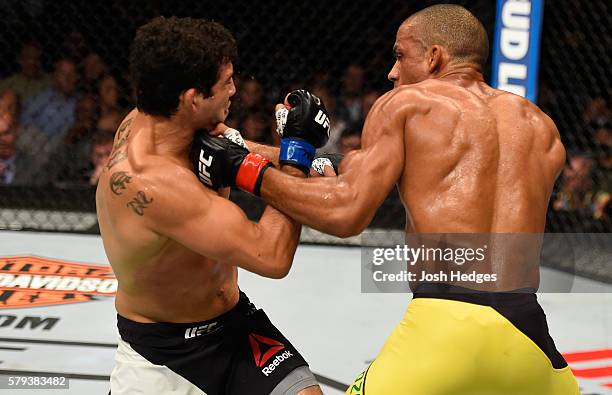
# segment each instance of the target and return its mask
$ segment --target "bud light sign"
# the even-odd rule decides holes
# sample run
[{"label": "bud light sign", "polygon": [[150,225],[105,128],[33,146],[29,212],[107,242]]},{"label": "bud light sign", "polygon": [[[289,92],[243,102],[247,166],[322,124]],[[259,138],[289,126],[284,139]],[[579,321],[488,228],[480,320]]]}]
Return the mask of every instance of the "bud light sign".
[{"label": "bud light sign", "polygon": [[493,61],[492,86],[525,97],[534,103],[537,99],[539,51],[544,0],[497,0],[497,14],[495,40],[493,51]]}]

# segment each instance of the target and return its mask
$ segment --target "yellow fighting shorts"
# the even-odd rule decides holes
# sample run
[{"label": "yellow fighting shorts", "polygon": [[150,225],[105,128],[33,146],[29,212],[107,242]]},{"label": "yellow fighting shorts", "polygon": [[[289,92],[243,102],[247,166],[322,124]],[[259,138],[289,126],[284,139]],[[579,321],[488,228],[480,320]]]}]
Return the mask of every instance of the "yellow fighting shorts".
[{"label": "yellow fighting shorts", "polygon": [[460,293],[466,291],[457,287],[446,287],[446,292],[416,292],[402,320],[387,340],[377,357],[346,391],[346,395],[580,395],[578,384],[566,362],[556,348],[549,334],[545,316],[534,293]]}]

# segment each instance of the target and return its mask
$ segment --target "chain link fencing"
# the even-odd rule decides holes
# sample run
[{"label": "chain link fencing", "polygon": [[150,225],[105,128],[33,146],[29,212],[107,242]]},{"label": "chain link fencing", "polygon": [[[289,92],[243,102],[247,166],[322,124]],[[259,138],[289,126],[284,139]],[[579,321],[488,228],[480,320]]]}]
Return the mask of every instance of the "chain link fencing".
[{"label": "chain link fencing", "polygon": [[[4,33],[0,37],[0,99],[2,116],[13,121],[0,125],[6,129],[0,136],[0,229],[20,229],[98,233],[95,212],[94,188],[99,168],[109,154],[113,134],[123,116],[133,105],[127,75],[127,60],[130,43],[138,27],[157,15],[202,17],[219,21],[233,31],[238,43],[239,59],[235,64],[238,94],[234,97],[228,123],[242,131],[246,138],[270,144],[278,143],[273,134],[273,106],[291,89],[306,87],[323,98],[333,117],[332,138],[326,149],[345,152],[359,145],[361,125],[373,101],[392,86],[385,78],[393,62],[392,47],[397,27],[409,14],[440,1],[389,0],[384,2],[324,1],[293,2],[279,1],[252,2],[234,1],[134,1],[34,0],[0,2],[0,18]],[[587,1],[557,0],[545,4],[540,71],[540,97],[538,105],[555,120],[569,154],[568,164],[556,186],[548,211],[547,232],[611,232],[610,187],[612,181],[610,76],[612,39],[607,29],[612,25],[610,3],[604,0]],[[393,239],[405,226],[405,213],[395,190],[382,205],[370,227],[385,239]],[[484,23],[492,41],[495,19],[495,2],[491,0],[446,1],[464,5]],[[361,245],[361,237],[339,240],[305,228],[303,242]],[[263,209],[262,201],[236,191],[232,197],[255,220]],[[489,80],[490,64],[484,74]]]}]

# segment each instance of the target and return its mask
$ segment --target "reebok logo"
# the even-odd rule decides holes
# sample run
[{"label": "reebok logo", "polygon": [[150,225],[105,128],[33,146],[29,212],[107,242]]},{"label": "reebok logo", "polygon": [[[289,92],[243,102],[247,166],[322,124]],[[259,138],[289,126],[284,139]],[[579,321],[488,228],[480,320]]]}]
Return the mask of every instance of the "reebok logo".
[{"label": "reebok logo", "polygon": [[265,366],[269,359],[279,352],[284,349],[284,344],[264,336],[253,334],[249,334],[249,340],[252,350],[255,363],[257,367],[262,368],[263,366],[262,372],[266,377],[270,374],[285,360],[293,356],[291,352],[287,350],[280,355],[277,355],[271,363]]},{"label": "reebok logo", "polygon": [[262,374],[263,372],[265,376],[267,376],[273,372],[280,364],[281,363],[287,359],[293,356],[293,354],[289,351],[285,351],[280,355],[276,356],[274,360],[267,366],[262,369]]}]

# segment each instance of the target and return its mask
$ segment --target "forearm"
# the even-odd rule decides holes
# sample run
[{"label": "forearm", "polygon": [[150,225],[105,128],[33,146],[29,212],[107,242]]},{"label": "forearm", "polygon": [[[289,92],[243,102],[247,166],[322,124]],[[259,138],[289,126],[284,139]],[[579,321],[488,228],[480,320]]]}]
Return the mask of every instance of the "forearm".
[{"label": "forearm", "polygon": [[272,169],[264,175],[261,191],[261,195],[269,204],[303,224],[326,233],[343,237],[358,233],[363,226],[359,221],[355,221],[360,215],[357,208],[352,212],[351,205],[355,203],[356,195],[349,186],[341,177],[317,177],[307,179],[292,177]]},{"label": "forearm", "polygon": [[245,140],[247,147],[250,151],[261,155],[272,162],[277,168],[279,165],[278,161],[280,149],[277,147],[260,144],[249,140]]},{"label": "forearm", "polygon": [[294,255],[298,244],[301,231],[301,224],[280,212],[271,206],[267,206],[258,224],[262,235],[259,250],[268,252],[261,258],[261,264],[269,267],[269,273],[266,277],[277,278],[281,278],[287,275],[292,265]]},{"label": "forearm", "polygon": [[[301,231],[301,224],[268,204],[258,224],[264,236],[265,243],[270,243],[263,249],[266,251],[272,251],[272,255],[266,264],[275,264],[273,277],[279,278],[285,276],[288,272],[292,264],[294,255],[298,244]],[[283,171],[293,175],[292,178],[304,177],[303,172],[285,165]]]}]

